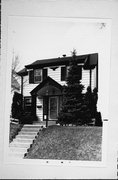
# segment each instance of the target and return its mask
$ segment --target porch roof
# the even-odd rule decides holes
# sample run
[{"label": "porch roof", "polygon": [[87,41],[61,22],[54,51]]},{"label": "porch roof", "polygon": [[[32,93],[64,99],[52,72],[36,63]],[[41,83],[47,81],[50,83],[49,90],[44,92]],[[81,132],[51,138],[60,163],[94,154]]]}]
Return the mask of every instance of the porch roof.
[{"label": "porch roof", "polygon": [[53,92],[58,92],[56,93],[61,94],[62,90],[63,87],[58,83],[50,77],[49,76],[37,86],[30,92],[32,94],[30,95],[35,95],[40,94],[38,95],[42,94],[40,95],[44,94],[42,95],[49,95],[46,93]]}]

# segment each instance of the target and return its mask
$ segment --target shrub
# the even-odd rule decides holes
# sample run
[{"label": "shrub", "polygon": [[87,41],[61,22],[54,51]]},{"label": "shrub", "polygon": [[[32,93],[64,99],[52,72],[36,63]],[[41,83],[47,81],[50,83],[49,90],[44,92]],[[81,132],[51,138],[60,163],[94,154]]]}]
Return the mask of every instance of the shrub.
[{"label": "shrub", "polygon": [[36,116],[29,114],[24,114],[20,117],[19,122],[20,120],[20,124],[32,124],[34,122],[32,121],[37,121],[37,116]]},{"label": "shrub", "polygon": [[64,125],[66,125],[72,123],[72,120],[73,118],[71,113],[59,113],[58,119],[56,123],[58,124],[58,123],[63,126]]},{"label": "shrub", "polygon": [[9,138],[9,142],[12,142],[13,140],[20,130],[21,130],[22,126],[23,125],[19,124],[10,123],[10,129]]},{"label": "shrub", "polygon": [[14,92],[13,100],[12,105],[12,111],[11,109],[12,113],[11,111],[12,115],[12,119],[13,118],[19,119],[21,115],[23,110],[22,107],[22,97],[23,99],[22,95],[16,92]]},{"label": "shrub", "polygon": [[97,112],[95,118],[95,126],[102,126],[102,120],[101,113],[99,112]]}]

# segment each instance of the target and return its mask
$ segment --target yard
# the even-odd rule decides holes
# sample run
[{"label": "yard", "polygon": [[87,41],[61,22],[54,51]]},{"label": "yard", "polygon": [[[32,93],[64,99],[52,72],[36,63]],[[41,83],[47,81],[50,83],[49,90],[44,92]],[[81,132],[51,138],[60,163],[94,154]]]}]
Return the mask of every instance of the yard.
[{"label": "yard", "polygon": [[55,126],[50,126],[47,128],[42,130],[36,140],[29,152],[25,158],[32,159],[50,159],[69,160],[80,160],[97,161],[101,161],[101,152],[102,132],[102,127],[95,127],[81,126],[75,127]]}]

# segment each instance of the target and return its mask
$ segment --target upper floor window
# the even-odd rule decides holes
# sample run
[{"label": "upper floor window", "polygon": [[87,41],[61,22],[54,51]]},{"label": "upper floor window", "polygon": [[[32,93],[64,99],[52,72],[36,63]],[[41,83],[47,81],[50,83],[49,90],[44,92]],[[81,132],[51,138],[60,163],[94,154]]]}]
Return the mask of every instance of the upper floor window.
[{"label": "upper floor window", "polygon": [[47,74],[48,73],[46,68],[44,69],[40,69],[30,70],[29,73],[29,83],[31,84],[35,83],[39,83],[43,81],[45,78],[46,80]]},{"label": "upper floor window", "polygon": [[[61,81],[66,81],[67,76],[68,78],[69,66],[64,66],[62,67],[61,68]],[[77,67],[78,69],[78,77],[81,81],[82,75],[82,66],[77,65],[79,66]]]},{"label": "upper floor window", "polygon": [[35,70],[34,71],[34,83],[38,83],[42,81],[42,70],[41,69],[37,69]]}]

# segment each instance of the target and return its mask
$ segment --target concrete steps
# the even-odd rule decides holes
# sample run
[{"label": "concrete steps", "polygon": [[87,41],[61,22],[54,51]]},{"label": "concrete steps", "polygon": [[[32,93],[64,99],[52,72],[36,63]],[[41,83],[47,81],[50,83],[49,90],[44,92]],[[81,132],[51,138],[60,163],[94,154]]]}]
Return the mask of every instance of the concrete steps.
[{"label": "concrete steps", "polygon": [[30,125],[26,124],[28,125],[24,125],[20,132],[18,134],[15,138],[10,144],[9,147],[10,147],[9,150],[9,155],[10,157],[19,158],[24,158],[24,156],[28,151],[28,150],[31,146],[35,140],[40,130],[41,131],[45,126],[37,124],[35,125]]}]

